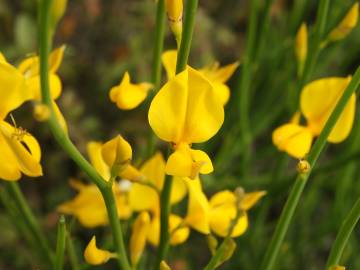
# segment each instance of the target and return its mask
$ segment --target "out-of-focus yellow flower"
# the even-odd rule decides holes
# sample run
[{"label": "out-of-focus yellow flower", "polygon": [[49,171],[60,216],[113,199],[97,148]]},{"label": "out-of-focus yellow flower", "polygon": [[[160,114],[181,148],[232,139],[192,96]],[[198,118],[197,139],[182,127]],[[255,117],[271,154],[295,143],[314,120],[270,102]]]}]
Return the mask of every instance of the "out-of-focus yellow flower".
[{"label": "out-of-focus yellow flower", "polygon": [[211,160],[204,151],[191,149],[189,145],[193,143],[199,143],[207,141],[219,131],[224,119],[224,108],[216,95],[210,82],[203,75],[188,66],[185,70],[169,80],[159,91],[152,101],[149,110],[148,117],[150,125],[157,136],[163,140],[173,144],[175,152],[171,154],[166,165],[166,173],[170,175],[195,178],[198,173],[209,173],[213,171]]},{"label": "out-of-focus yellow flower", "polygon": [[160,269],[161,270],[171,270],[171,267],[163,260],[162,262],[161,260]]},{"label": "out-of-focus yellow flower", "polygon": [[31,177],[37,177],[42,175],[42,168],[40,164],[41,154],[41,149],[36,139],[26,131],[21,128],[15,127],[0,119],[0,147],[1,151],[0,158],[0,179],[11,181],[19,180],[22,173]]},{"label": "out-of-focus yellow flower", "polygon": [[330,270],[346,270],[346,267],[345,266],[335,265],[337,266],[333,266],[328,269]]},{"label": "out-of-focus yellow flower", "polygon": [[127,71],[124,75],[122,80],[119,85],[111,88],[109,95],[111,101],[115,103],[119,109],[126,110],[130,110],[135,108],[144,101],[149,91],[153,86],[152,84],[145,82],[137,84],[130,83],[130,76]]},{"label": "out-of-focus yellow flower", "polygon": [[131,261],[133,265],[137,265],[138,262],[142,254],[145,247],[148,233],[150,226],[150,216],[148,212],[144,211],[139,214],[134,223],[132,229],[132,234],[130,240],[130,253]]},{"label": "out-of-focus yellow flower", "polygon": [[55,27],[58,22],[63,16],[65,12],[67,4],[67,0],[57,0],[53,1],[51,9],[51,16],[50,18],[52,27]]},{"label": "out-of-focus yellow flower", "polygon": [[88,244],[84,252],[84,258],[86,262],[92,265],[100,265],[106,263],[109,259],[118,257],[117,256],[117,255],[106,250],[99,249],[96,245],[96,238],[94,235],[91,240]]},{"label": "out-of-focus yellow flower", "polygon": [[[142,174],[142,183],[134,182],[129,193],[129,199],[132,210],[141,212],[146,211],[151,214],[150,226],[147,238],[150,244],[157,246],[159,242],[160,228],[160,200],[159,193],[162,189],[165,178],[165,161],[160,153],[157,153],[147,161],[144,164],[140,169],[140,173]],[[186,226],[181,226],[183,219],[177,215],[170,214],[169,221],[169,230],[171,234],[170,244],[175,245],[183,243],[188,238],[189,232],[189,228]],[[183,199],[187,191],[185,183],[182,179],[174,177],[171,194],[171,204],[175,204]]]},{"label": "out-of-focus yellow flower", "polygon": [[237,237],[243,234],[246,230],[248,226],[248,220],[247,211],[257,203],[267,192],[260,191],[245,193],[238,207],[237,203],[238,203],[235,193],[230,191],[226,190],[217,193],[211,197],[209,204],[210,204],[210,213],[209,218],[211,231],[218,235],[222,237],[226,237],[229,232],[229,227],[233,219],[236,217],[237,211],[242,211],[242,214],[238,220],[232,232],[231,237]]},{"label": "out-of-focus yellow flower", "polygon": [[304,66],[305,61],[307,56],[308,46],[308,36],[307,27],[305,23],[302,23],[296,35],[295,44],[295,54],[297,59],[298,65],[298,75],[302,74]]},{"label": "out-of-focus yellow flower", "polygon": [[44,104],[36,104],[33,111],[33,115],[36,120],[40,122],[42,122],[46,121],[50,118],[51,114],[51,112],[48,106]]},{"label": "out-of-focus yellow flower", "polygon": [[[58,211],[65,214],[73,215],[78,218],[79,222],[86,227],[94,227],[107,225],[108,221],[106,207],[100,192],[96,186],[92,184],[88,185],[84,185],[77,181],[71,181],[70,183],[79,192],[76,197],[69,201],[62,204],[58,207]],[[88,151],[91,163],[101,176],[105,179],[110,179],[110,169],[103,159],[101,154],[102,148],[102,144],[98,142],[90,142],[88,145]],[[132,215],[132,210],[129,203],[128,192],[127,190],[122,190],[121,183],[114,182],[113,189],[117,205],[118,214],[121,219],[127,219]]]},{"label": "out-of-focus yellow flower", "polygon": [[[275,129],[272,135],[273,142],[280,151],[284,151],[296,158],[303,158],[310,150],[314,135],[318,136],[321,132],[337,103],[351,80],[351,77],[344,78],[336,77],[331,77],[313,81],[305,86],[301,93],[300,100],[300,109],[307,122],[306,126],[299,125],[298,123],[291,123],[285,124]],[[326,141],[332,143],[340,143],[348,137],[352,128],[355,115],[356,99],[356,95],[353,93]]]},{"label": "out-of-focus yellow flower", "polygon": [[165,0],[165,4],[167,16],[170,28],[174,35],[176,39],[178,47],[180,47],[182,31],[183,8],[183,0]]},{"label": "out-of-focus yellow flower", "polygon": [[[198,70],[199,72],[207,78],[213,86],[215,92],[221,101],[224,105],[228,102],[230,95],[230,91],[229,87],[225,84],[235,71],[239,65],[238,61],[233,63],[222,67],[220,67],[218,61],[213,64]],[[176,65],[177,59],[177,50],[168,50],[162,54],[162,62],[164,66],[167,73],[169,79],[175,76]]]},{"label": "out-of-focus yellow flower", "polygon": [[332,41],[336,41],[345,38],[353,29],[356,25],[358,20],[359,12],[359,2],[357,2],[353,4],[353,5],[339,24],[332,30],[328,36],[327,40]]}]

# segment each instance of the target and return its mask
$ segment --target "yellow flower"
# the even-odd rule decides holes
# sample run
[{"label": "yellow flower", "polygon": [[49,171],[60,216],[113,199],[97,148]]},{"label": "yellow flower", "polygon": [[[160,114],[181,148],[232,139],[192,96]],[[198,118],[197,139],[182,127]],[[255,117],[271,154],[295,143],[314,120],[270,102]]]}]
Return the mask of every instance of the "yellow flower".
[{"label": "yellow flower", "polygon": [[[134,182],[130,189],[129,196],[130,204],[133,210],[141,212],[146,211],[151,214],[151,219],[147,239],[150,244],[157,246],[159,242],[160,228],[160,200],[159,193],[162,189],[165,178],[165,161],[160,153],[157,153],[142,165],[140,169],[142,181],[141,183]],[[189,232],[189,228],[186,226],[181,226],[183,219],[177,215],[170,214],[169,221],[169,228],[171,235],[170,242],[173,246],[184,242],[188,238]],[[174,204],[182,200],[185,196],[187,191],[185,183],[182,179],[174,177],[171,195],[171,204]]]},{"label": "yellow flower", "polygon": [[[230,91],[229,87],[225,84],[229,79],[235,71],[239,65],[238,61],[233,63],[219,68],[219,64],[220,63],[216,62],[212,65],[210,65],[199,70],[200,73],[208,79],[213,86],[215,92],[221,101],[224,105],[228,102],[230,95]],[[166,71],[169,79],[175,76],[176,65],[177,59],[177,50],[168,50],[162,54],[162,61]]]},{"label": "yellow flower", "polygon": [[[83,226],[92,228],[93,227],[108,225],[108,221],[106,209],[102,196],[98,188],[94,184],[86,185],[74,180],[69,183],[79,192],[76,197],[69,201],[62,204],[58,207],[58,211],[62,213],[73,215],[76,217]],[[90,142],[88,145],[88,151],[91,163],[94,167],[104,179],[110,179],[110,169],[103,159],[101,153],[103,144],[96,142]],[[117,205],[118,214],[121,219],[127,219],[132,215],[132,210],[129,204],[128,191],[123,189],[121,183],[114,182],[113,189]]]},{"label": "yellow flower", "polygon": [[356,25],[358,20],[359,12],[359,3],[357,2],[352,5],[352,6],[340,23],[331,31],[327,39],[330,41],[336,41],[345,38],[353,29]]},{"label": "yellow flower", "polygon": [[153,99],[149,109],[148,117],[150,125],[157,136],[163,140],[173,144],[175,151],[169,158],[166,167],[166,173],[172,175],[186,177],[192,177],[200,173],[209,173],[213,170],[210,160],[205,152],[198,150],[193,150],[188,146],[193,143],[199,143],[207,141],[219,131],[224,119],[224,111],[223,106],[214,92],[211,83],[202,75],[191,67],[187,67],[184,71],[172,78],[164,85]]},{"label": "yellow flower", "polygon": [[93,265],[100,265],[106,263],[109,259],[118,257],[116,256],[117,255],[106,250],[99,249],[96,245],[96,238],[94,235],[91,240],[88,244],[84,252],[84,258],[87,263]]},{"label": "yellow flower", "polygon": [[[307,122],[306,126],[299,125],[298,122],[287,123],[279,127],[273,132],[272,137],[273,142],[280,151],[284,151],[296,158],[303,158],[310,150],[313,139],[313,137],[319,135],[351,79],[351,77],[344,78],[336,77],[331,77],[313,81],[305,86],[301,93],[300,100],[300,109]],[[332,130],[327,140],[329,143],[340,143],[348,137],[351,131],[355,115],[356,98],[355,94],[353,94]]]},{"label": "yellow flower", "polygon": [[152,84],[145,82],[137,84],[130,83],[130,76],[127,71],[124,75],[122,80],[119,85],[111,88],[109,95],[112,102],[116,103],[119,109],[126,110],[130,110],[135,108],[144,101],[149,91],[153,86]]},{"label": "yellow flower", "polygon": [[166,11],[170,28],[174,35],[176,39],[178,47],[180,46],[181,40],[182,29],[183,9],[183,0],[166,0],[165,3]]},{"label": "yellow flower", "polygon": [[148,233],[150,225],[150,216],[148,212],[144,211],[139,214],[134,223],[132,229],[132,234],[130,240],[130,251],[131,261],[133,265],[137,265],[138,262],[142,254],[145,247]]},{"label": "yellow flower", "polygon": [[51,22],[53,27],[55,27],[57,23],[63,16],[65,12],[67,4],[67,0],[55,0],[54,2],[53,0],[51,11]]},{"label": "yellow flower", "polygon": [[307,27],[305,23],[302,23],[296,35],[295,49],[295,53],[297,58],[299,62],[304,62],[306,58],[308,47],[308,38]]},{"label": "yellow flower", "polygon": [[0,160],[0,179],[12,181],[19,180],[21,176],[21,173],[33,177],[42,176],[42,168],[40,164],[41,152],[40,147],[36,139],[30,134],[21,128],[14,127],[6,122],[0,119],[0,147],[1,151]]}]

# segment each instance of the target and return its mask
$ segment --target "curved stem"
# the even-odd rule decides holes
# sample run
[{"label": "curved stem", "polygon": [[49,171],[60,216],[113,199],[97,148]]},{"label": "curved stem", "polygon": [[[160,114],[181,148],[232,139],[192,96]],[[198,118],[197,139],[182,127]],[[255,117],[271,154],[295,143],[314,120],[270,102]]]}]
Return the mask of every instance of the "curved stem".
[{"label": "curved stem", "polygon": [[347,216],[343,222],[338,234],[337,235],[326,264],[326,269],[330,269],[330,267],[338,265],[339,263],[345,247],[351,234],[353,230],[360,218],[360,198],[359,198],[354,205],[350,212]]},{"label": "curved stem", "polygon": [[64,261],[64,257],[66,242],[66,230],[65,217],[62,215],[61,214],[58,224],[57,237],[56,254],[55,259],[55,263],[54,270],[62,270],[63,268]]},{"label": "curved stem", "polygon": [[198,5],[198,0],[188,0],[186,4],[186,7],[184,21],[182,34],[181,43],[178,53],[176,69],[176,73],[178,73],[184,70],[185,69],[187,64],[190,51],[191,44],[192,38],[195,22],[196,13]]},{"label": "curved stem", "polygon": [[35,239],[38,243],[40,249],[47,261],[48,265],[53,265],[54,260],[54,256],[44,235],[40,227],[25,198],[20,188],[16,182],[8,182],[9,191],[10,191],[13,199],[15,200],[16,204],[19,209],[22,216],[25,220],[28,228],[29,228]]},{"label": "curved stem", "polygon": [[[310,175],[311,171],[305,174],[298,174],[298,175],[292,188],[286,203],[283,209],[273,236],[269,245],[260,269],[263,270],[270,270],[274,268],[275,262],[279,252],[280,247],[283,242],[286,233],[295,211],[295,210],[307,181]],[[360,83],[360,67],[358,67],[352,80],[344,92],[330,116],[323,129],[311,150],[308,159],[309,165],[313,168],[326,143],[326,140],[337,120],[340,116],[352,94],[356,91]]]},{"label": "curved stem", "polygon": [[97,185],[101,192],[107,208],[107,213],[114,237],[114,244],[116,248],[118,256],[118,265],[124,270],[131,270],[122,236],[122,232],[116,207],[114,195],[111,187],[108,182],[105,181],[82,155],[73,144],[58,122],[55,115],[49,89],[48,66],[48,56],[51,47],[50,42],[49,24],[50,20],[50,11],[52,0],[41,0],[39,19],[40,46],[40,50],[39,54],[40,58],[40,78],[42,102],[50,108],[51,116],[48,122],[50,128],[54,136],[58,143],[62,148],[87,175],[92,182]]}]

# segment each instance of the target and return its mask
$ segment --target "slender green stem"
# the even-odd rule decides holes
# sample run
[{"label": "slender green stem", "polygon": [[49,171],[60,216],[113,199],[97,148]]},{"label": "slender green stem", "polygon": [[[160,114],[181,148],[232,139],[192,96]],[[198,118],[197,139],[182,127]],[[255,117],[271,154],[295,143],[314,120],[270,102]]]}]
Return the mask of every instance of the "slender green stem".
[{"label": "slender green stem", "polygon": [[177,74],[185,69],[187,64],[190,51],[192,38],[195,22],[196,13],[198,5],[198,0],[187,0],[183,27],[182,33],[181,44],[178,53],[176,71]]},{"label": "slender green stem", "polygon": [[171,209],[170,199],[171,195],[172,185],[173,179],[172,181],[172,176],[166,175],[166,176],[162,192],[161,191],[160,202],[161,207],[160,216],[160,240],[154,267],[154,270],[160,269],[160,263],[165,257],[168,251],[169,247],[169,242],[170,238],[169,231],[169,217]]},{"label": "slender green stem", "polygon": [[335,241],[331,249],[326,265],[326,270],[330,269],[330,267],[338,265],[339,263],[345,247],[351,234],[353,230],[360,218],[360,198],[359,198],[345,219],[342,224],[339,232],[336,237]]},{"label": "slender green stem", "polygon": [[66,242],[66,228],[65,217],[62,215],[61,215],[58,223],[57,236],[56,252],[55,261],[54,270],[61,270],[63,269],[64,259],[65,250]]},{"label": "slender green stem", "polygon": [[81,269],[79,263],[78,257],[76,251],[73,240],[71,236],[69,231],[67,229],[66,236],[66,243],[67,247],[68,255],[72,270],[79,270]]},{"label": "slender green stem", "polygon": [[[283,242],[285,236],[304,188],[311,172],[303,174],[298,174],[298,175],[292,188],[286,203],[283,209],[277,225],[273,236],[269,245],[260,269],[263,270],[270,270],[274,268],[275,262],[279,252],[280,247]],[[309,165],[313,168],[326,143],[326,140],[336,122],[346,105],[351,96],[358,88],[360,81],[360,67],[358,67],[352,80],[344,92],[333,111],[316,141],[309,154],[308,159]]]},{"label": "slender green stem", "polygon": [[50,128],[54,136],[58,143],[62,148],[89,177],[89,178],[100,190],[104,199],[107,209],[110,223],[114,236],[114,244],[116,248],[118,256],[118,265],[124,270],[131,270],[123,240],[121,227],[116,207],[115,199],[111,187],[97,172],[81,154],[73,144],[58,122],[55,115],[49,89],[48,66],[48,56],[51,48],[50,41],[49,29],[51,0],[41,0],[39,19],[40,47],[40,82],[41,86],[42,102],[50,108],[51,112],[51,116],[48,122]]},{"label": "slender green stem", "polygon": [[9,190],[18,208],[26,222],[29,229],[38,243],[39,247],[46,258],[48,264],[53,265],[54,258],[46,238],[29,206],[21,190],[16,182],[9,182],[8,185]]}]

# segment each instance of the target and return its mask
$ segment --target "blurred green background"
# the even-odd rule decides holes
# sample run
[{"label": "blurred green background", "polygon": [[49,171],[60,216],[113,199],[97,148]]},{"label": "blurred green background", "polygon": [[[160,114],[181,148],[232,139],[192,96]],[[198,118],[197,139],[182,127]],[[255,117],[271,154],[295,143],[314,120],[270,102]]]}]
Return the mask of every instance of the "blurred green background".
[{"label": "blurred green background", "polygon": [[[67,11],[58,28],[55,40],[56,47],[66,43],[65,57],[59,72],[63,82],[63,93],[59,103],[69,126],[71,138],[84,154],[86,143],[91,140],[107,140],[117,133],[124,135],[131,143],[135,151],[135,162],[140,163],[145,152],[149,127],[147,121],[147,103],[132,111],[120,111],[109,101],[108,94],[110,88],[119,83],[125,71],[129,71],[134,81],[151,81],[152,57],[156,4],[154,0],[69,0]],[[280,0],[272,2],[269,24],[265,27],[263,48],[257,59],[251,84],[251,124],[255,137],[251,150],[251,160],[245,169],[238,165],[242,158],[241,147],[229,155],[221,151],[226,143],[226,136],[238,122],[236,93],[233,88],[232,99],[226,108],[226,121],[221,132],[205,146],[214,158],[215,174],[204,178],[203,182],[208,195],[223,189],[232,189],[241,185],[247,190],[267,189],[268,195],[250,213],[250,226],[246,234],[237,239],[238,248],[231,261],[223,265],[220,269],[231,269],[254,270],[258,268],[294,178],[296,161],[291,160],[278,152],[271,142],[271,131],[292,116],[286,110],[285,99],[296,83],[296,62],[293,50],[294,35],[301,22],[306,21],[311,28],[315,19],[317,1],[296,0],[292,1]],[[360,135],[354,131],[349,139],[343,144],[329,146],[319,165],[324,170],[317,170],[311,178],[302,198],[281,251],[276,269],[323,269],[331,245],[344,217],[360,194],[358,155],[344,164],[332,164],[331,161],[360,151],[354,147],[360,139]],[[32,132],[42,144],[44,176],[38,179],[22,179],[20,184],[32,208],[41,219],[41,223],[55,247],[55,234],[58,217],[56,210],[58,204],[70,198],[75,194],[68,184],[69,177],[86,178],[59,148],[45,125],[34,122],[31,117],[31,105],[27,105],[14,113],[18,124]],[[233,0],[219,1],[200,1],[189,62],[192,66],[201,67],[216,60],[224,65],[243,58],[250,1]],[[37,0],[0,0],[0,49],[11,63],[16,64],[25,57],[37,51],[36,14]],[[346,76],[353,73],[360,62],[360,27],[358,26],[346,39],[329,46],[321,53],[312,78],[327,76]],[[0,205],[0,270],[39,269],[38,261]],[[210,256],[205,237],[193,231],[190,238],[186,243],[171,250],[169,260],[174,270],[197,269],[206,264]],[[108,238],[110,229],[85,230],[75,220],[68,219],[77,252],[82,261],[82,251],[93,233]],[[360,242],[360,230],[356,228],[342,258],[349,269],[360,269]],[[354,2],[349,0],[331,0],[327,31],[331,29]],[[167,27],[165,49],[173,49],[176,45]],[[145,270],[153,252],[150,247],[142,263]],[[115,269],[115,264],[109,264],[88,269]],[[236,86],[241,66],[230,82],[230,86]],[[261,23],[264,1],[260,1],[259,26]]]}]

